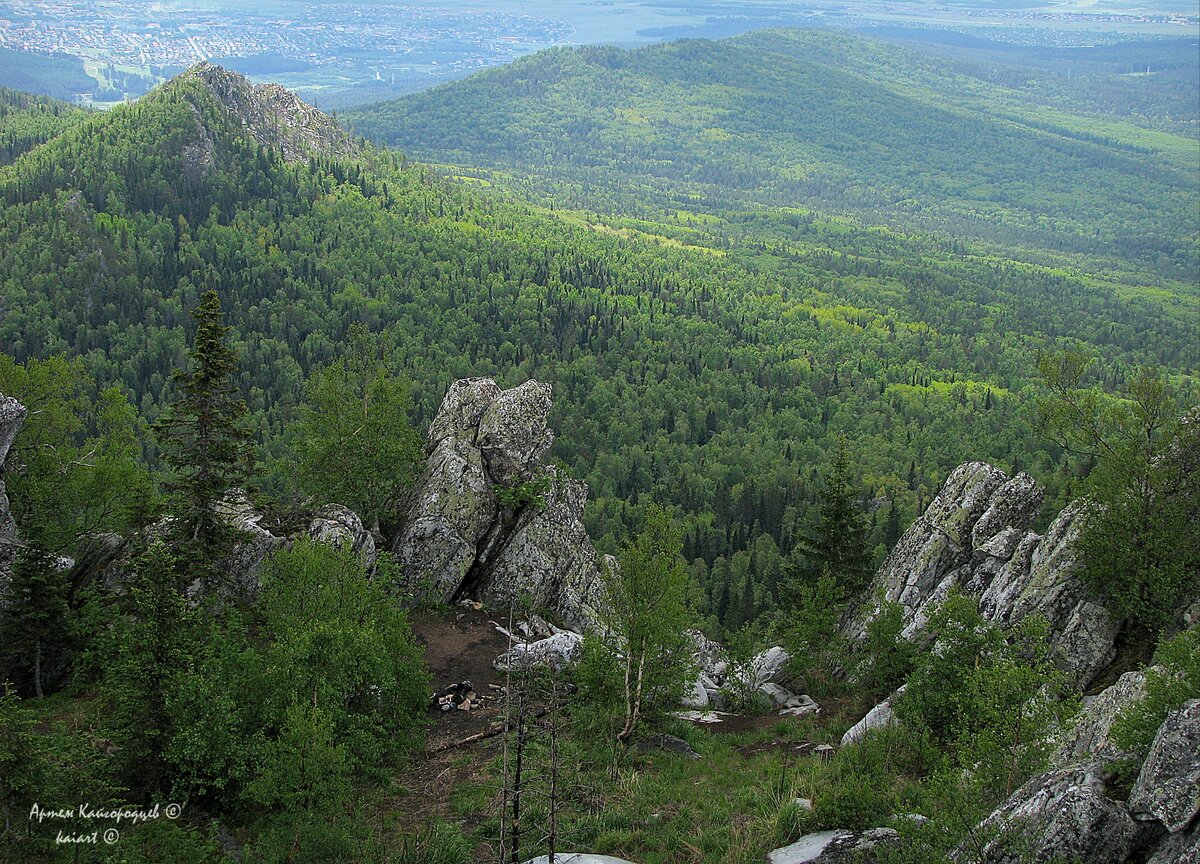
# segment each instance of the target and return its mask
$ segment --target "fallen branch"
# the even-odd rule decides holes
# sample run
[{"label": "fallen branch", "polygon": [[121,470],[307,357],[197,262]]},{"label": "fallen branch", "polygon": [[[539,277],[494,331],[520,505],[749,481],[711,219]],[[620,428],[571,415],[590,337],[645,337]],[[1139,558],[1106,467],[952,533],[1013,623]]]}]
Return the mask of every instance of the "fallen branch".
[{"label": "fallen branch", "polygon": [[[428,754],[436,754],[489,739],[505,732],[505,725],[501,724],[495,724],[483,732],[475,734],[459,740],[445,743],[437,746],[427,751]],[[548,713],[548,709],[542,708],[533,715],[533,719],[540,719]]]}]

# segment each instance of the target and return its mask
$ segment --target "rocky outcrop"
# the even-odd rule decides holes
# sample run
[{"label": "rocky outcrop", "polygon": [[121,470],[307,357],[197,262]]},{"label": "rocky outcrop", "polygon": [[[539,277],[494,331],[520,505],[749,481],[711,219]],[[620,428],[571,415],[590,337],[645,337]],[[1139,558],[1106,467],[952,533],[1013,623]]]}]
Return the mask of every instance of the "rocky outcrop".
[{"label": "rocky outcrop", "polygon": [[1129,808],[1136,818],[1157,820],[1171,833],[1182,832],[1200,812],[1200,700],[1192,700],[1170,714],[1160,727],[1129,797]]},{"label": "rocky outcrop", "polygon": [[16,556],[18,539],[16,522],[13,517],[3,478],[5,463],[10,448],[26,417],[26,408],[15,399],[0,393],[0,597],[4,594],[11,577],[11,567]]},{"label": "rocky outcrop", "polygon": [[370,531],[366,530],[357,514],[345,506],[338,504],[327,504],[317,510],[310,521],[308,532],[310,537],[314,540],[349,549],[360,555],[367,570],[372,570],[376,562],[377,554],[375,541]]},{"label": "rocky outcrop", "polygon": [[[598,617],[602,597],[599,560],[582,523],[588,488],[582,482],[561,478],[555,468],[549,467],[543,472],[549,483],[540,505],[526,508],[482,576],[474,594],[490,604],[505,605],[512,599],[524,598],[536,608],[553,608],[572,626],[582,626]],[[616,567],[615,561],[606,560],[603,566]]]},{"label": "rocky outcrop", "polygon": [[[1012,478],[989,464],[972,461],[953,471],[932,503],[902,537],[875,577],[868,595],[901,605],[905,638],[920,639],[932,612],[956,588],[977,599],[985,619],[1009,626],[1034,613],[1047,618],[1053,654],[1081,686],[1087,684],[1113,660],[1119,624],[1092,598],[1078,576],[1073,545],[1082,524],[1084,504],[1076,503],[1062,512],[1043,537],[1030,529],[1043,504],[1043,492],[1032,478],[1022,473]],[[878,606],[870,605],[842,628],[851,640],[860,641]]]},{"label": "rocky outcrop", "polygon": [[1200,864],[1200,825],[1188,833],[1183,833],[1170,835],[1162,841],[1145,864]]},{"label": "rocky outcrop", "polygon": [[1145,692],[1146,674],[1141,671],[1131,671],[1123,675],[1112,685],[1097,695],[1087,700],[1071,728],[1063,738],[1051,758],[1051,764],[1061,767],[1082,761],[1100,758],[1105,760],[1120,758],[1124,755],[1110,737],[1112,728],[1121,711],[1141,698]]},{"label": "rocky outcrop", "polygon": [[602,599],[601,563],[581,519],[588,489],[542,463],[554,439],[547,422],[552,405],[550,386],[533,380],[503,392],[490,378],[458,380],[450,387],[427,435],[427,466],[409,502],[407,514],[392,547],[404,571],[407,590],[413,595],[444,602],[471,599],[504,605],[514,598],[555,612],[570,626],[581,628],[593,622]]},{"label": "rocky outcrop", "polygon": [[954,856],[955,860],[977,862],[981,864],[1017,864],[1022,861],[1049,862],[1057,860],[1086,861],[1092,864],[1125,864],[1138,846],[1143,830],[1122,804],[1107,798],[1102,768],[1094,762],[1044,773],[1029,780],[975,830],[974,836],[987,839],[980,850],[959,847]]},{"label": "rocky outcrop", "polygon": [[165,86],[180,91],[184,82],[197,81],[232,114],[239,120],[256,143],[275,149],[288,162],[302,162],[313,156],[349,156],[359,151],[352,137],[325,114],[300,100],[294,93],[277,84],[255,84],[240,74],[207,62],[200,62]]},{"label": "rocky outcrop", "polygon": [[501,672],[538,666],[561,670],[574,666],[582,655],[583,637],[571,631],[561,631],[552,636],[537,641],[517,644],[496,659],[493,664],[494,668]]},{"label": "rocky outcrop", "polygon": [[855,743],[865,737],[867,733],[875,729],[887,727],[896,724],[895,704],[902,696],[906,689],[907,685],[901,687],[885,700],[874,707],[857,723],[844,734],[841,740],[842,747]]},{"label": "rocky outcrop", "polygon": [[[973,846],[956,850],[955,860],[996,864],[1070,860],[1118,864],[1134,859],[1165,864],[1195,859],[1200,820],[1200,700],[1192,700],[1169,714],[1160,727],[1126,801],[1106,784],[1114,761],[1129,758],[1109,740],[1111,725],[1120,711],[1138,699],[1144,686],[1144,672],[1126,674],[1085,707],[1076,726],[1053,757],[1058,766],[1031,779],[973,830]],[[1079,757],[1073,764],[1062,765],[1073,755]]]},{"label": "rocky outcrop", "polygon": [[227,525],[239,533],[232,551],[221,564],[220,571],[228,581],[225,587],[242,596],[252,596],[258,591],[260,572],[264,559],[274,551],[287,543],[285,539],[275,535],[261,525],[262,517],[244,490],[235,488],[230,490],[215,508],[216,515]]}]

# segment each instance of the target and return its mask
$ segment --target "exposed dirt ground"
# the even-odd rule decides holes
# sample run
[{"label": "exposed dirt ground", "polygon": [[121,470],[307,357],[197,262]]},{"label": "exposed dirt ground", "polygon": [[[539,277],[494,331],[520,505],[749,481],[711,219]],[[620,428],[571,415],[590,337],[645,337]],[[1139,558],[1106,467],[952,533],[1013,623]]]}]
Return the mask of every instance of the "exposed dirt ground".
[{"label": "exposed dirt ground", "polygon": [[495,658],[509,649],[509,639],[496,629],[497,620],[492,612],[465,607],[451,607],[430,612],[423,611],[412,614],[410,621],[415,636],[425,651],[425,660],[432,676],[434,690],[469,680],[477,693],[489,698],[486,707],[466,711],[454,710],[443,712],[434,707],[429,708],[431,723],[427,746],[432,749],[483,731],[503,718],[503,696],[504,674],[496,671],[492,665]]}]

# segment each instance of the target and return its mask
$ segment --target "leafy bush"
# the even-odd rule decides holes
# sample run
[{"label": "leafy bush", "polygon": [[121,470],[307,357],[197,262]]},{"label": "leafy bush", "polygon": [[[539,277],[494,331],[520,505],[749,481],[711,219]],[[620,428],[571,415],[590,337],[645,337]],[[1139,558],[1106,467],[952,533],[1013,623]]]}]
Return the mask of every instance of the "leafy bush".
[{"label": "leafy bush", "polygon": [[1147,753],[1155,735],[1168,714],[1191,699],[1200,698],[1200,625],[1196,625],[1159,644],[1154,657],[1155,666],[1147,670],[1145,696],[1123,710],[1113,727],[1113,738],[1122,749],[1142,758]]},{"label": "leafy bush", "polygon": [[876,702],[895,690],[913,670],[918,652],[917,646],[901,636],[904,625],[903,609],[898,603],[883,601],[879,615],[867,624],[862,664],[859,674],[859,684],[870,694],[872,701]]},{"label": "leafy bush", "polygon": [[933,616],[929,625],[936,640],[933,649],[922,655],[895,710],[905,724],[928,732],[934,740],[952,747],[962,768],[985,801],[1006,797],[1016,786],[1042,766],[1049,752],[1049,734],[1073,709],[1065,676],[1054,667],[1049,656],[1046,622],[1033,615],[1004,630],[983,620],[973,600],[953,594]]},{"label": "leafy bush", "polygon": [[811,685],[818,682],[827,683],[833,676],[834,668],[841,657],[844,643],[838,636],[838,625],[845,606],[842,592],[833,576],[827,572],[814,581],[794,585],[790,601],[792,608],[784,637],[785,645],[792,657],[788,672],[805,683],[807,690],[818,690]]},{"label": "leafy bush", "polygon": [[550,485],[550,477],[542,476],[508,486],[503,484],[494,484],[494,489],[501,507],[512,510],[518,510],[527,505],[532,505],[539,509],[545,507],[545,494]]}]

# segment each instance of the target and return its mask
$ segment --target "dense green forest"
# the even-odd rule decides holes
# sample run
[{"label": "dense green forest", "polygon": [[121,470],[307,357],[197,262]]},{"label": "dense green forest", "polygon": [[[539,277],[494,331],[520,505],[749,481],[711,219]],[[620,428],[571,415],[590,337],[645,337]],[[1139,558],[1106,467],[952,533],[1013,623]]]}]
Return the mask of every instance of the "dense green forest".
[{"label": "dense green forest", "polygon": [[86,115],[83,110],[51,98],[0,88],[0,165],[10,164],[16,157],[55,136]]},{"label": "dense green forest", "polygon": [[0,74],[9,87],[25,91],[44,94],[59,99],[69,99],[79,93],[90,93],[97,87],[97,81],[87,73],[80,58],[64,54],[48,55],[0,47]]},{"label": "dense green forest", "polygon": [[[1133,260],[1156,273],[1194,283],[1197,272],[1194,179],[1197,169],[1194,80],[1116,79],[1139,89],[1141,108],[1173,126],[1164,132],[1076,106],[1072,80],[1061,81],[1034,68],[998,69],[984,61],[953,60],[874,39],[820,31],[779,30],[752,33],[718,42],[690,40],[629,51],[610,48],[557,49],[421,94],[347,113],[345,119],[359,132],[424,160],[505,169],[548,185],[559,199],[657,219],[675,209],[711,213],[762,206],[807,208],[849,215],[907,231],[935,231],[1004,247],[1006,256],[1045,261],[1048,253],[1097,255],[1109,269],[1126,269]],[[1164,89],[1191,97],[1165,103],[1155,98]]]},{"label": "dense green forest", "polygon": [[[766,33],[830,52],[821,86],[854,86],[815,113],[832,122],[863,100],[885,113],[852,115],[863,136],[885,136],[899,118],[930,117],[894,150],[917,161],[920,135],[951,143],[924,179],[848,137],[798,186],[769,157],[781,132],[758,107],[764,142],[724,125],[731,175],[674,125],[659,128],[680,162],[640,176],[649,150],[630,144],[631,173],[582,149],[570,163],[536,147],[495,171],[482,138],[457,167],[432,168],[345,135],[327,119],[211,67],[197,68],[135,103],[102,114],[4,93],[11,163],[0,167],[0,388],[28,408],[2,476],[19,533],[0,617],[0,856],[16,860],[204,864],[221,860],[463,864],[574,846],[654,864],[749,863],[813,830],[890,827],[905,840],[891,862],[947,861],[1007,795],[1050,762],[1051,736],[1068,727],[1079,691],[1052,655],[1050,623],[1038,614],[998,625],[970,595],[952,591],[926,624],[935,652],[902,638],[904,609],[884,602],[859,641],[839,627],[887,551],[963,460],[1031,472],[1048,492],[1037,530],[1082,491],[1103,503],[1078,536],[1085,593],[1123,619],[1108,676],[1155,662],[1144,692],[1114,727],[1131,759],[1113,766],[1111,786],[1129,790],[1165,716],[1200,693],[1196,624],[1179,615],[1196,594],[1195,424],[1181,417],[1199,401],[1195,226],[1185,204],[1188,139],[1153,101],[1154,122],[1127,126],[1074,114],[1070,136],[960,104],[923,114],[940,74],[897,51],[855,76],[838,67],[877,43]],[[483,374],[508,387],[535,378],[552,384],[557,469],[588,482],[587,533],[621,566],[600,568],[607,601],[571,672],[492,662],[513,644],[496,626],[534,609],[428,605],[388,549],[403,497],[422,468],[421,436],[452,381]],[[553,51],[512,68],[557,67],[569,89],[592,87],[588,63],[656,62],[698,100],[678,118],[700,117],[735,60],[707,42],[647,52]],[[671,716],[707,661],[740,725],[721,735]],[[314,507],[334,500],[358,510],[373,551],[305,536]],[[786,718],[760,681],[760,650],[779,643],[792,654],[781,679],[819,701]],[[546,508],[547,483],[496,484],[497,524]],[[846,744],[841,733],[893,692],[898,725]],[[990,146],[1000,157],[995,189],[972,199],[944,182],[983,169]],[[229,488],[245,485],[275,534],[230,519]],[[909,223],[872,203],[884,188],[919,197],[927,217]],[[447,684],[469,691],[493,712],[439,711]],[[1069,157],[1044,185],[1018,177],[1017,163]],[[513,106],[522,136],[571,124]],[[1068,215],[1062,238],[1029,215],[1048,205]],[[691,626],[726,643],[702,662]],[[1167,149],[1128,142],[1136,129]],[[522,181],[525,158],[547,169]],[[696,58],[715,81],[696,83]]]},{"label": "dense green forest", "polygon": [[[339,357],[352,323],[380,332],[413,385],[414,423],[427,423],[451,380],[487,374],[510,386],[532,376],[555,385],[556,456],[591,487],[588,526],[602,547],[614,550],[649,499],[673,502],[685,522],[685,552],[714,607],[727,582],[740,602],[731,623],[748,620],[774,603],[777,577],[807,523],[820,469],[842,434],[852,450],[877,558],[930,499],[947,471],[968,457],[1034,472],[1051,490],[1049,509],[1070,495],[1075,472],[1028,427],[1038,353],[1077,344],[1097,354],[1096,379],[1114,388],[1146,362],[1169,370],[1185,397],[1195,389],[1195,288],[1004,259],[952,240],[867,227],[806,211],[753,213],[740,213],[753,237],[715,236],[689,220],[674,227],[634,220],[606,223],[579,212],[556,212],[440,179],[429,169],[368,147],[352,158],[288,162],[258,140],[200,78],[183,77],[134,105],[84,119],[0,172],[0,303],[0,343],[19,362],[60,353],[79,358],[90,381],[120,384],[146,422],[157,419],[191,332],[189,313],[206,287],[216,288],[229,315],[240,360],[239,380],[263,454],[264,491],[287,502],[296,495],[283,456],[306,376]],[[782,218],[791,239],[769,239]]]}]

